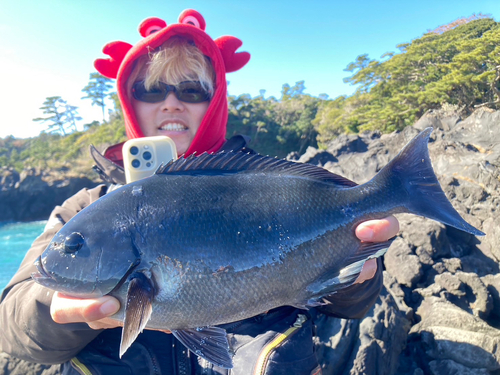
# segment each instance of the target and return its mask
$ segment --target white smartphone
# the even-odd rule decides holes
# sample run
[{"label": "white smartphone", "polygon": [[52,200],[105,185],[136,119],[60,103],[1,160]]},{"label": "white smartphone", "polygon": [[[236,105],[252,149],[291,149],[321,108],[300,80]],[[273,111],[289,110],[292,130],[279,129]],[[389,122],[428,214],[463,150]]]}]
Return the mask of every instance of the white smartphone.
[{"label": "white smartphone", "polygon": [[161,164],[165,164],[174,159],[177,159],[177,153],[175,144],[172,139],[166,136],[156,136],[152,137],[147,137],[132,139],[124,143],[122,150],[126,181],[128,183],[151,176]]}]

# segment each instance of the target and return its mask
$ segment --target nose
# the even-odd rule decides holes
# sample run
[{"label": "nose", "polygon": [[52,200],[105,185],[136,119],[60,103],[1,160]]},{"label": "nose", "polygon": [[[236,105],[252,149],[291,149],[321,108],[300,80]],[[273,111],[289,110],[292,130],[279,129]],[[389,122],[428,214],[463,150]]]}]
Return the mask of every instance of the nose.
[{"label": "nose", "polygon": [[162,111],[172,112],[176,112],[182,111],[184,110],[184,106],[183,102],[179,100],[176,96],[174,92],[169,92],[167,96],[162,103],[161,107]]}]

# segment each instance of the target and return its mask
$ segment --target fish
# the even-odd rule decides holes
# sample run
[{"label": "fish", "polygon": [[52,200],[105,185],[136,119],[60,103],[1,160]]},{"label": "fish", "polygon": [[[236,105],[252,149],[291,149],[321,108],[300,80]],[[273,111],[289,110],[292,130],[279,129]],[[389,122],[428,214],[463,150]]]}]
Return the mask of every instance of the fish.
[{"label": "fish", "polygon": [[361,242],[355,235],[355,227],[364,221],[404,212],[424,216],[478,237],[485,234],[467,223],[453,207],[443,191],[433,170],[428,150],[428,142],[433,128],[427,128],[407,144],[398,155],[368,182],[361,185],[317,166],[243,152],[228,152],[180,158],[159,168],[153,176],[123,186],[105,195],[81,211],[62,227],[35,263],[37,270],[31,277],[39,284],[71,296],[88,298],[112,295],[120,301],[122,308],[112,317],[123,321],[120,357],[144,328],[169,330],[193,353],[223,368],[232,368],[232,359],[226,331],[220,325],[246,319],[282,306],[293,306],[304,310],[329,303],[323,298],[355,283],[366,260],[383,256],[393,239],[381,243]]}]

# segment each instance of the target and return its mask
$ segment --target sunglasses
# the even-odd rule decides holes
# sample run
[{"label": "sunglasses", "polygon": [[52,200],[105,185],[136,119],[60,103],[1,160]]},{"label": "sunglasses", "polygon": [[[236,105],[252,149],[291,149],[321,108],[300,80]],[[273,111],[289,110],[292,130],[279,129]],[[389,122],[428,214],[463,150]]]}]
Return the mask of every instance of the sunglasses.
[{"label": "sunglasses", "polygon": [[170,92],[174,92],[178,100],[189,103],[200,103],[209,100],[211,96],[210,93],[205,90],[199,81],[184,81],[176,85],[170,85],[160,82],[149,90],[146,89],[144,85],[144,81],[139,81],[133,84],[132,91],[133,96],[136,100],[148,103],[157,103],[165,100]]}]

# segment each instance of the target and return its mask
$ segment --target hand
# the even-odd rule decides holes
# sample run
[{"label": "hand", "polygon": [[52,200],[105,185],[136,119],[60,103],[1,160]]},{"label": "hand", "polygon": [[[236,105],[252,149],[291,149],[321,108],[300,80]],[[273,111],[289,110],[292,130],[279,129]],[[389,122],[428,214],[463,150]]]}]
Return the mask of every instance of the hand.
[{"label": "hand", "polygon": [[[64,295],[58,292],[54,292],[50,310],[52,319],[57,323],[63,324],[68,323],[83,322],[87,323],[90,328],[97,330],[114,328],[123,326],[123,322],[109,317],[117,312],[120,308],[120,303],[116,298],[109,296],[105,296],[98,298],[83,299]],[[158,331],[166,333],[171,333],[171,331],[158,329]]]},{"label": "hand", "polygon": [[98,298],[83,299],[67,296],[55,291],[53,296],[50,311],[53,320],[57,323],[63,324],[67,323],[84,322],[88,324],[91,329],[103,329],[119,327],[123,325],[121,321],[116,320],[108,317],[119,311],[120,305],[119,301],[113,297],[109,296],[105,296]]},{"label": "hand", "polygon": [[[379,220],[366,221],[357,226],[355,233],[357,237],[362,241],[373,242],[383,242],[395,236],[399,231],[399,221],[393,216],[389,216],[389,217]],[[371,259],[366,261],[362,269],[360,274],[354,284],[359,283],[359,284],[374,277],[377,270],[377,259]]]}]

